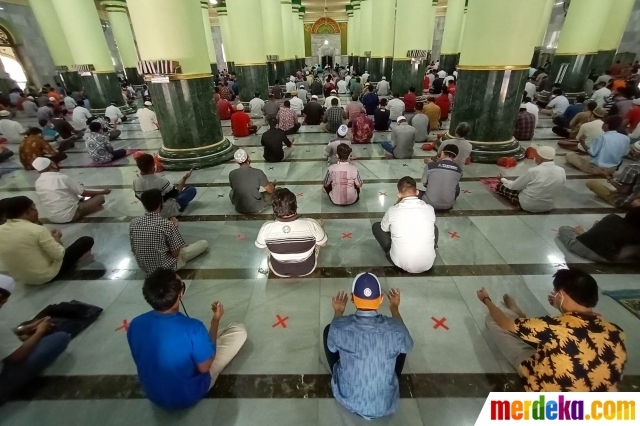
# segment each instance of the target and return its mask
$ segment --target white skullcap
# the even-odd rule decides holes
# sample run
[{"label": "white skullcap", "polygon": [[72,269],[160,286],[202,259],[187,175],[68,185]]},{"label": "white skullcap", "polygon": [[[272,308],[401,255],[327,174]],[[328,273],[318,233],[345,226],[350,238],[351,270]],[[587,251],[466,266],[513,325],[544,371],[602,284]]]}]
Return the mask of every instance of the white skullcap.
[{"label": "white skullcap", "polygon": [[633,149],[639,152],[640,152],[640,141],[639,141],[634,144],[633,145]]},{"label": "white skullcap", "polygon": [[10,116],[10,112],[7,110],[3,110],[1,111],[0,112],[0,116],[6,117]]},{"label": "white skullcap", "polygon": [[311,99],[312,97],[312,99],[316,99],[317,101],[318,97],[317,95],[312,95]]},{"label": "white skullcap", "polygon": [[553,160],[555,157],[556,151],[553,147],[547,146],[538,146],[540,147],[536,147],[537,154],[542,158],[546,160]]},{"label": "white skullcap", "polygon": [[383,75],[382,80],[386,80],[386,77],[384,76]]},{"label": "white skullcap", "polygon": [[35,170],[39,171],[43,171],[44,170],[51,165],[51,160],[45,157],[38,157],[32,162],[32,166]]},{"label": "white skullcap", "polygon": [[29,96],[26,98],[33,101],[34,99],[34,97],[33,96]]},{"label": "white skullcap", "polygon": [[527,104],[523,103],[520,105],[520,109],[526,109],[526,105]]},{"label": "white skullcap", "polygon": [[348,132],[348,128],[347,126],[343,124],[338,128],[337,133],[340,137],[344,137],[346,136]]},{"label": "white skullcap", "polygon": [[0,288],[5,290],[11,293],[14,291],[15,287],[15,283],[14,279],[8,276],[4,275],[0,275]]},{"label": "white skullcap", "polygon": [[145,101],[144,104],[146,106],[152,106],[152,102],[148,101]]},{"label": "white skullcap", "polygon": [[55,101],[57,100],[53,97],[49,97],[48,100],[51,101]]},{"label": "white skullcap", "polygon": [[235,152],[234,156],[234,160],[238,163],[241,164],[247,161],[248,157],[248,156],[245,150],[243,149],[239,149]]},{"label": "white skullcap", "polygon": [[637,98],[633,100],[633,104],[635,105],[639,105],[640,107],[640,98]]},{"label": "white skullcap", "polygon": [[242,103],[238,103],[236,107],[237,110],[240,111],[244,111],[244,105]]},{"label": "white skullcap", "polygon": [[406,121],[406,118],[403,116],[399,116],[397,119],[397,123],[400,123],[402,121]]}]

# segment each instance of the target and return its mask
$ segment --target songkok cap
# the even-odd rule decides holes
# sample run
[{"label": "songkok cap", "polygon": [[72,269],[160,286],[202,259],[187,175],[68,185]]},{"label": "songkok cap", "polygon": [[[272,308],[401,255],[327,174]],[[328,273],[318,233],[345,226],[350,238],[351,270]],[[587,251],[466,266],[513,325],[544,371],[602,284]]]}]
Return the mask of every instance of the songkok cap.
[{"label": "songkok cap", "polygon": [[15,283],[14,279],[8,276],[4,275],[0,275],[0,288],[5,290],[11,293],[14,291],[15,287]]},{"label": "songkok cap", "polygon": [[42,171],[49,167],[51,163],[51,160],[45,157],[38,157],[32,162],[32,166],[35,170],[40,171]]},{"label": "songkok cap", "polygon": [[148,101],[145,101],[144,104],[146,106],[152,106],[152,102]]},{"label": "songkok cap", "polygon": [[635,105],[639,105],[640,107],[640,98],[637,98],[633,100],[633,104]]},{"label": "songkok cap", "polygon": [[346,136],[348,132],[348,127],[344,124],[340,126],[337,131],[338,136],[343,137],[345,137]]},{"label": "songkok cap", "polygon": [[381,304],[383,299],[382,291],[380,283],[376,276],[368,272],[358,274],[355,278],[352,287],[353,300],[355,305],[358,309],[368,309],[377,310]]},{"label": "songkok cap", "polygon": [[234,156],[234,160],[238,163],[241,164],[247,161],[248,157],[248,156],[245,150],[243,149],[239,149],[235,152]]},{"label": "songkok cap", "polygon": [[406,118],[403,116],[399,116],[397,119],[397,123],[400,123],[402,121],[406,121]]},{"label": "songkok cap", "polygon": [[542,158],[546,160],[553,160],[555,157],[556,151],[553,147],[547,146],[538,146],[540,147],[536,147],[537,154]]},{"label": "songkok cap", "polygon": [[607,112],[606,111],[604,108],[600,107],[596,107],[596,108],[593,112],[594,116],[601,118],[605,116]]}]

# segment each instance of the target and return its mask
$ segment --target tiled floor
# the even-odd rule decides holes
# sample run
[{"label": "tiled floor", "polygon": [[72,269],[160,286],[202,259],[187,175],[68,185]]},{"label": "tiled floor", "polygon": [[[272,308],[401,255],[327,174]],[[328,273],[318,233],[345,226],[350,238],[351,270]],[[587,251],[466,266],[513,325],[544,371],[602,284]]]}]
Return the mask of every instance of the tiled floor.
[{"label": "tiled floor", "polygon": [[[546,302],[553,270],[569,263],[589,266],[603,290],[640,288],[639,275],[615,275],[616,270],[592,266],[559,246],[556,235],[559,225],[588,226],[614,209],[599,200],[585,188],[585,174],[566,166],[569,178],[563,194],[556,201],[557,210],[547,215],[532,215],[516,211],[488,191],[477,179],[496,175],[519,176],[534,164],[529,159],[508,170],[485,164],[471,164],[465,168],[461,195],[452,211],[437,217],[440,239],[434,271],[418,276],[404,275],[391,266],[371,234],[370,227],[395,201],[395,182],[404,175],[420,178],[424,158],[434,155],[416,146],[413,160],[385,160],[379,143],[390,139],[390,133],[376,133],[373,145],[355,146],[356,163],[365,182],[360,202],[347,208],[334,207],[320,189],[326,167],[321,150],[332,137],[305,126],[302,133],[295,135],[297,147],[290,162],[270,165],[263,162],[259,135],[231,141],[249,151],[255,166],[296,193],[301,214],[324,219],[330,245],[320,252],[318,272],[306,279],[288,280],[267,277],[266,253],[253,245],[259,228],[272,212],[241,221],[228,200],[228,173],[237,166],[231,163],[195,172],[189,182],[198,188],[198,195],[181,220],[180,231],[188,242],[205,238],[211,250],[188,265],[184,304],[191,316],[209,322],[211,301],[220,299],[226,307],[223,322],[241,322],[247,325],[248,342],[222,375],[269,385],[242,390],[238,385],[219,390],[190,410],[170,414],[154,407],[135,391],[135,366],[130,356],[122,323],[149,309],[141,295],[142,277],[128,246],[128,222],[144,212],[130,188],[137,171],[132,158],[121,159],[117,167],[93,169],[85,167],[90,161],[80,143],[62,164],[63,172],[92,188],[113,187],[104,210],[78,224],[59,225],[67,244],[81,235],[91,235],[97,241],[91,256],[80,263],[81,275],[33,289],[20,285],[0,315],[17,323],[30,318],[49,303],[78,299],[105,308],[101,318],[72,342],[67,352],[46,372],[51,382],[67,383],[66,388],[51,391],[52,398],[38,393],[27,401],[10,402],[0,409],[0,425],[134,424],[149,425],[361,425],[369,423],[347,412],[321,390],[329,372],[322,350],[321,331],[332,318],[331,297],[340,290],[348,291],[354,274],[363,270],[376,270],[385,289],[398,287],[402,292],[401,312],[416,344],[403,370],[416,381],[422,378],[454,377],[460,382],[477,376],[487,391],[447,393],[435,385],[432,389],[404,393],[396,415],[373,422],[381,425],[472,426],[491,387],[484,375],[515,378],[514,371],[488,337],[485,325],[486,309],[476,300],[475,291],[484,285],[495,298],[510,292],[530,316],[554,311]],[[627,331],[629,358],[626,375],[640,375],[640,333],[637,318],[604,295],[597,310]],[[32,188],[38,173],[22,171],[16,160],[0,165],[0,197],[24,194],[39,202]],[[142,133],[135,122],[124,124],[122,138],[113,145],[155,152],[163,144],[159,132]],[[533,144],[556,145],[549,120],[542,119]],[[296,376],[301,385],[287,390],[284,377]],[[277,315],[288,318],[286,328],[273,327]],[[87,380],[76,394],[68,380]],[[165,177],[177,182],[184,173],[164,172]],[[120,379],[130,384],[110,389],[100,383],[119,383]],[[559,150],[556,162],[564,167],[564,150]],[[448,328],[436,327],[433,319],[444,320]],[[224,133],[230,134],[229,123],[224,122]],[[380,312],[388,314],[388,307],[383,305]]]}]

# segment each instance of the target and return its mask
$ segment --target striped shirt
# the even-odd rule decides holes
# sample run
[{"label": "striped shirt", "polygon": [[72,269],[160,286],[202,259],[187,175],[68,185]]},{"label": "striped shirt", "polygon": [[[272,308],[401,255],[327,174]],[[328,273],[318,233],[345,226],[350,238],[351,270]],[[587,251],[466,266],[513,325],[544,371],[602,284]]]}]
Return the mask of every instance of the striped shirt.
[{"label": "striped shirt", "polygon": [[363,183],[356,166],[346,162],[340,162],[329,167],[324,182],[325,187],[332,186],[329,195],[333,203],[339,205],[350,205],[356,202],[358,198],[358,193],[356,189],[356,185],[361,186]]},{"label": "striped shirt", "polygon": [[397,410],[399,401],[399,383],[395,371],[396,359],[399,355],[408,353],[413,347],[413,341],[403,321],[381,315],[374,311],[358,311],[353,315],[334,318],[329,329],[327,345],[331,352],[339,352],[340,360],[333,368],[332,389],[335,399],[350,411],[368,419],[390,415]]},{"label": "striped shirt", "polygon": [[316,245],[324,245],[327,241],[327,237],[323,229],[318,222],[313,219],[301,219],[296,216],[265,223],[260,230],[255,245],[259,248],[267,248],[270,253],[270,265],[274,273],[280,276],[304,276],[310,274],[316,268],[316,260],[315,251]]}]

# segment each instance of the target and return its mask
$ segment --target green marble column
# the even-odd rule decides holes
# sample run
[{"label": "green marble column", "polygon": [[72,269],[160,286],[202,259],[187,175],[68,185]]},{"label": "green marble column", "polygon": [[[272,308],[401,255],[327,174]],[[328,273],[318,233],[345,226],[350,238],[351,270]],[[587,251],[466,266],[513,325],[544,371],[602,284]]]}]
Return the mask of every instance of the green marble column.
[{"label": "green marble column", "polygon": [[541,46],[537,46],[534,50],[533,55],[531,62],[531,67],[536,68],[540,67],[539,66],[538,64],[542,47]]},{"label": "green marble column", "polygon": [[124,68],[125,74],[128,81],[133,85],[143,85],[144,83],[144,77],[139,74],[137,68],[135,67],[126,67],[128,68]]},{"label": "green marble column", "polygon": [[177,80],[172,80],[168,83],[159,83],[149,84],[150,93],[154,103],[153,108],[157,115],[164,146],[158,151],[164,168],[168,170],[188,170],[192,168],[201,168],[217,165],[226,162],[233,157],[236,148],[223,136],[222,129],[214,99],[214,79],[210,76]]},{"label": "green marble column", "polygon": [[[360,70],[361,74],[364,74],[366,70],[367,71],[371,72],[372,71],[368,68],[370,67],[370,62],[371,58],[369,58],[363,56],[359,57],[359,62]],[[368,81],[372,81],[371,76]]]},{"label": "green marble column", "polygon": [[236,71],[239,87],[239,91],[240,99],[247,101],[254,97],[255,92],[260,92],[261,98],[266,99],[268,96],[268,69],[267,65],[248,65],[246,66],[237,66]]},{"label": "green marble column", "polygon": [[80,75],[75,71],[59,71],[58,74],[61,80],[63,85],[68,92],[79,91],[82,89],[82,84]]},{"label": "green marble column", "polygon": [[439,67],[451,75],[455,70],[458,63],[459,54],[442,54],[439,58]]},{"label": "green marble column", "polygon": [[[278,80],[283,81],[285,77],[286,73],[285,71],[286,67],[286,61],[278,61],[274,63],[275,65],[275,78],[280,79]],[[270,79],[269,82],[275,81],[275,79],[273,80]]]},{"label": "green marble column", "polygon": [[230,73],[235,73],[235,63],[233,62],[227,62],[227,71]]},{"label": "green marble column", "polygon": [[515,118],[522,99],[522,95],[528,74],[528,69],[514,70],[466,70],[459,70],[456,98],[456,105],[451,122],[448,137],[460,122],[466,122],[471,126],[471,131],[467,138],[473,144],[472,161],[483,163],[494,163],[498,158],[506,156],[514,157],[519,160],[524,157],[524,150],[513,137]]},{"label": "green marble column", "polygon": [[271,86],[275,84],[275,80],[281,78],[278,74],[278,70],[277,63],[275,62],[267,62],[267,70],[268,82],[269,86]]},{"label": "green marble column", "polygon": [[295,75],[296,65],[296,60],[294,59],[284,60],[284,73],[281,79],[280,78],[280,83],[283,84],[288,80],[290,76]]},{"label": "green marble column", "polygon": [[388,81],[391,77],[393,61],[392,57],[375,58],[371,57],[369,61],[369,66],[368,70],[370,74],[370,80],[378,83],[384,75]]},{"label": "green marble column", "polygon": [[613,65],[616,54],[616,49],[612,50],[600,51],[599,50],[592,64],[592,69],[594,69],[597,76],[602,75],[606,71]]},{"label": "green marble column", "polygon": [[417,93],[421,94],[425,75],[426,61],[414,62],[409,58],[402,60],[396,58],[393,62],[392,67],[392,75],[391,80],[393,92],[398,92],[402,95],[406,94],[411,86],[415,88]]},{"label": "green marble column", "polygon": [[216,75],[218,72],[218,68],[217,63],[210,63],[211,71],[212,75]]},{"label": "green marble column", "polygon": [[130,112],[130,108],[126,107],[119,84],[116,72],[102,72],[100,73],[94,73],[90,76],[80,76],[81,83],[84,88],[91,105],[91,112],[99,114],[104,113],[104,111],[114,100],[123,113]]},{"label": "green marble column", "polygon": [[557,83],[560,83],[566,95],[570,100],[581,94],[584,94],[584,87],[587,79],[591,72],[596,55],[595,54],[581,55],[556,54],[552,62],[550,71],[544,91],[540,93],[540,97],[543,102],[549,99],[552,86]]}]

